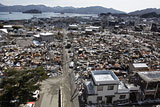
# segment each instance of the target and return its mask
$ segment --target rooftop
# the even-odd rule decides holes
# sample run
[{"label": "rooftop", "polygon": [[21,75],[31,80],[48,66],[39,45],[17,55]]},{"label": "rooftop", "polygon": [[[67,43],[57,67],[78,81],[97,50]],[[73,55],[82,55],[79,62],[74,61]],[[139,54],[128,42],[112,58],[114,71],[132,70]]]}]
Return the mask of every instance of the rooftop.
[{"label": "rooftop", "polygon": [[69,27],[77,27],[79,26],[75,24],[73,25],[69,25]]},{"label": "rooftop", "polygon": [[107,81],[114,80],[114,79],[111,74],[102,75],[104,74],[100,75],[95,75],[94,77],[96,81]]},{"label": "rooftop", "polygon": [[94,82],[96,85],[105,84],[118,84],[119,83],[119,79],[117,77],[114,73],[113,71],[109,71],[105,70],[103,71],[92,71],[92,75]]},{"label": "rooftop", "polygon": [[55,34],[48,32],[44,33],[40,33],[40,35],[44,36],[53,35]]},{"label": "rooftop", "polygon": [[14,26],[12,25],[3,25],[4,28],[12,28]]},{"label": "rooftop", "polygon": [[149,67],[145,64],[147,63],[133,63],[133,66],[136,68],[146,68],[147,66],[147,68]]},{"label": "rooftop", "polygon": [[149,82],[156,82],[160,81],[160,71],[152,71],[148,72],[138,72],[138,74],[144,81]]},{"label": "rooftop", "polygon": [[89,29],[99,29],[101,27],[97,26],[90,26],[85,28]]},{"label": "rooftop", "polygon": [[0,31],[5,32],[3,33],[8,33],[7,29],[0,29]]},{"label": "rooftop", "polygon": [[38,34],[37,35],[33,35],[33,36],[38,38],[39,37],[41,36]]}]

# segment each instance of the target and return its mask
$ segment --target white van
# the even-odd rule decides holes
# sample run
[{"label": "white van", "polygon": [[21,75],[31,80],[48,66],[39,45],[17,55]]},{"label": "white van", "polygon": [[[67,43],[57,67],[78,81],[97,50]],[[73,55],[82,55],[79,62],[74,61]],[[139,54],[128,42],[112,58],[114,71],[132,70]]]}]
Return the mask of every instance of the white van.
[{"label": "white van", "polygon": [[73,61],[71,62],[70,63],[69,67],[72,68],[74,67],[74,62]]}]

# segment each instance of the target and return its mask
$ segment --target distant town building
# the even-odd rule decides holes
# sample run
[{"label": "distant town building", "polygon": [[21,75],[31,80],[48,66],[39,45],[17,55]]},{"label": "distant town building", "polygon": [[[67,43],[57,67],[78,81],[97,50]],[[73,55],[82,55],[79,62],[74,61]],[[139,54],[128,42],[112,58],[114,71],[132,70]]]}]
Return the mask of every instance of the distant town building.
[{"label": "distant town building", "polygon": [[78,25],[74,24],[75,25],[69,25],[68,29],[71,30],[78,30]]},{"label": "distant town building", "polygon": [[95,32],[99,32],[101,28],[98,26],[90,26],[85,28],[88,30],[90,30]]},{"label": "distant town building", "polygon": [[40,41],[51,42],[54,40],[54,34],[52,33],[46,32],[48,33],[41,33],[37,35],[34,35],[34,40]]},{"label": "distant town building", "polygon": [[41,36],[42,41],[50,42],[53,41],[54,37],[54,34],[52,33],[46,32],[48,33],[40,33],[40,38]]}]

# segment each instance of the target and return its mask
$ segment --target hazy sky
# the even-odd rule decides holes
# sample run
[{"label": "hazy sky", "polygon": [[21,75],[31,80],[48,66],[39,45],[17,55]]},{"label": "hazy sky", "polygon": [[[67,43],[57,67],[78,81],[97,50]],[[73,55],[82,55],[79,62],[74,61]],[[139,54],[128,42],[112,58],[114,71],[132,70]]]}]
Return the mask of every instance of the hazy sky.
[{"label": "hazy sky", "polygon": [[0,3],[7,5],[22,5],[37,4],[41,4],[49,6],[68,6],[79,7],[96,6],[102,6],[104,7],[117,9],[122,11],[129,12],[142,9],[149,8],[160,8],[160,0],[0,0]]}]

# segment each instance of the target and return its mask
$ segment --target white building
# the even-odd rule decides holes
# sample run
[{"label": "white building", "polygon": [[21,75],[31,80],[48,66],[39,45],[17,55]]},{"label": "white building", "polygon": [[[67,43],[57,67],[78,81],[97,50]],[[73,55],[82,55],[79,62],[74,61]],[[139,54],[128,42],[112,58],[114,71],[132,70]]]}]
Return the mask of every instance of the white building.
[{"label": "white building", "polygon": [[120,81],[114,73],[113,71],[92,71],[91,73],[92,77],[92,81],[88,81],[85,83],[86,89],[86,94],[85,99],[88,104],[100,104],[98,103],[106,104],[121,103],[128,102],[129,98],[129,89],[123,84],[125,83],[120,82]]},{"label": "white building", "polygon": [[129,69],[130,72],[145,71],[149,70],[149,68],[146,63],[132,63],[134,64],[130,64]]},{"label": "white building", "polygon": [[54,33],[50,33],[48,32],[46,33],[41,33],[37,35],[32,35],[34,36],[34,40],[36,40],[40,42],[40,41],[51,42],[54,40]]},{"label": "white building", "polygon": [[52,33],[46,32],[48,33],[40,33],[40,38],[41,36],[42,41],[50,42],[54,40],[54,34]]},{"label": "white building", "polygon": [[73,25],[69,25],[69,28],[67,29],[72,30],[78,30],[79,26],[75,24]]},{"label": "white building", "polygon": [[3,28],[6,29],[7,29],[7,31],[13,30],[13,25],[3,25]]},{"label": "white building", "polygon": [[100,27],[98,26],[90,26],[85,28],[87,29],[85,30],[89,30],[90,29],[92,31],[99,32],[100,31]]},{"label": "white building", "polygon": [[85,33],[88,34],[93,34],[93,30],[91,29],[85,29]]}]

